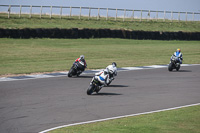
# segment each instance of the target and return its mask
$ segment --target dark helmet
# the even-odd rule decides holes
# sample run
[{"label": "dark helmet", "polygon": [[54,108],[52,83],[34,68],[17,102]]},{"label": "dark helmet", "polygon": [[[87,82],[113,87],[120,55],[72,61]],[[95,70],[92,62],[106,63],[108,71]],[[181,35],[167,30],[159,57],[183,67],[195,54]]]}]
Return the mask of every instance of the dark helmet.
[{"label": "dark helmet", "polygon": [[117,64],[114,62],[111,64],[116,67],[117,67]]}]

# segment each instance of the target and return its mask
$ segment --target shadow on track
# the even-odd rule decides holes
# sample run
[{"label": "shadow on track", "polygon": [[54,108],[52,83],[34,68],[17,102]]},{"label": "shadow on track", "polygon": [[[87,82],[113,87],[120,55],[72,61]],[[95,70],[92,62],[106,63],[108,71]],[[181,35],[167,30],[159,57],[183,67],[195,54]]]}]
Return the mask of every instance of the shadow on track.
[{"label": "shadow on track", "polygon": [[174,70],[170,72],[193,72],[190,70],[180,70],[178,71]]},{"label": "shadow on track", "polygon": [[177,72],[193,72],[190,70],[180,70]]},{"label": "shadow on track", "polygon": [[97,94],[93,94],[90,96],[108,96],[117,95],[121,95],[123,94],[115,93],[101,93],[101,92]]},{"label": "shadow on track", "polygon": [[77,76],[71,78],[91,78],[91,79],[95,76],[80,76],[76,77]]},{"label": "shadow on track", "polygon": [[130,87],[126,85],[108,85],[110,86],[105,86],[108,87]]}]

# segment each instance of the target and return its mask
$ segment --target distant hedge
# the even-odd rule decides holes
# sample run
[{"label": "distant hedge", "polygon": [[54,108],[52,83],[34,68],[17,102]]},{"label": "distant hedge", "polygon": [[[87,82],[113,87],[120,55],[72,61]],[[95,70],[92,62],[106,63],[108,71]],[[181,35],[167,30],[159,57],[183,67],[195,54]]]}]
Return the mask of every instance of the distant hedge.
[{"label": "distant hedge", "polygon": [[80,29],[76,28],[68,29],[57,29],[59,28],[45,29],[42,28],[32,29],[27,28],[23,29],[4,29],[0,28],[0,38],[67,38],[71,39],[84,38],[115,38],[134,39],[140,39],[142,40],[146,39],[153,40],[200,40],[200,32],[169,32],[149,31],[137,31],[118,29]]}]

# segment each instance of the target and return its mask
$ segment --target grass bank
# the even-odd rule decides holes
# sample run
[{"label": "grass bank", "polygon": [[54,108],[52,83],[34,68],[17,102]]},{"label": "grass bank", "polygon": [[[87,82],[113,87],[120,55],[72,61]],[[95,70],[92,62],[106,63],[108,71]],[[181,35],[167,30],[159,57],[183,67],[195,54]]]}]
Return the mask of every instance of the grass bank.
[{"label": "grass bank", "polygon": [[183,108],[180,109],[162,112],[150,114],[143,115],[112,120],[101,122],[94,123],[75,126],[68,127],[55,130],[48,132],[51,133],[89,133],[93,132],[98,133],[106,133],[110,132],[119,133],[123,132],[126,133],[196,133],[200,132],[200,125],[199,127],[200,119],[200,106],[195,106],[191,107]]},{"label": "grass bank", "polygon": [[181,48],[182,50],[184,60],[183,63],[190,64],[200,64],[200,41],[166,41],[144,40],[138,40],[116,39],[12,39],[0,38],[0,75],[15,74],[27,74],[41,72],[65,71],[70,69],[71,66],[75,59],[79,57],[79,55],[84,54],[88,65],[88,69],[92,69],[105,68],[109,64],[111,64],[114,60],[118,65],[118,67],[139,66],[153,65],[160,64],[168,64],[170,58],[173,53],[177,48]]},{"label": "grass bank", "polygon": [[123,22],[123,21],[99,20],[94,19],[88,20],[88,18],[84,18],[80,20],[77,18],[62,18],[64,19],[55,18],[49,19],[51,18],[41,18],[43,19],[35,18],[26,18],[12,17],[10,19],[3,17],[2,18],[0,14],[0,24],[1,22],[0,28],[18,29],[25,28],[68,28],[66,29],[73,28],[101,28],[122,29],[138,30],[149,31],[168,31],[175,32],[179,31],[190,32],[200,32],[200,22],[173,22],[153,21],[141,21],[143,22],[135,21],[127,21]]}]

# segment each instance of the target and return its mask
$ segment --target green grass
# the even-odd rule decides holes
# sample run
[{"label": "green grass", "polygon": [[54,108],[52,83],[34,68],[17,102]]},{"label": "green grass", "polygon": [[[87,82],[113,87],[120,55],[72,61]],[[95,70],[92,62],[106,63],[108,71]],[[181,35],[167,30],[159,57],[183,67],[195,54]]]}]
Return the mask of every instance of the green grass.
[{"label": "green grass", "polygon": [[68,127],[62,128],[48,132],[51,133],[111,133],[109,132],[116,133],[168,133],[199,133],[200,131],[200,106],[194,106],[192,107],[182,108],[180,109],[149,114],[130,117],[112,120],[87,124]]},{"label": "green grass", "polygon": [[0,14],[0,24],[1,22],[0,28],[13,28],[17,29],[26,28],[67,28],[65,29],[74,28],[101,28],[122,29],[138,30],[149,31],[169,31],[174,32],[174,31],[195,32],[200,32],[200,22],[176,22],[170,23],[172,22],[154,21],[148,21],[148,23],[145,19],[144,21],[140,22],[138,20],[131,22],[133,21],[127,21],[123,22],[122,20],[116,20],[118,21],[110,20],[106,21],[105,19],[100,20],[96,20],[96,18],[94,18],[90,20],[87,19],[89,18],[82,18],[80,21],[79,19],[74,17],[70,18],[69,17],[61,19],[55,17],[51,19],[46,17],[41,19],[37,16],[37,18],[33,16],[31,19],[27,17],[22,18],[18,18],[18,16],[12,17],[9,19],[5,17],[2,17],[2,14]]},{"label": "green grass", "polygon": [[70,69],[71,66],[75,59],[79,57],[79,55],[84,54],[88,65],[88,69],[92,69],[105,68],[109,64],[110,64],[114,61],[118,63],[118,67],[141,66],[161,64],[168,64],[170,58],[173,53],[177,48],[181,48],[182,50],[184,60],[183,63],[188,64],[200,64],[200,41],[166,41],[144,40],[138,40],[116,39],[12,39],[0,38],[0,75],[13,74],[27,74],[41,72],[65,71]]}]

